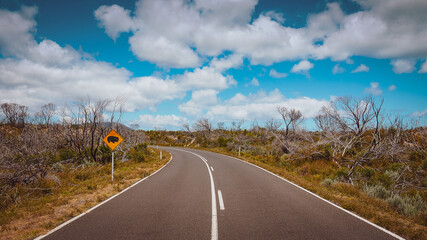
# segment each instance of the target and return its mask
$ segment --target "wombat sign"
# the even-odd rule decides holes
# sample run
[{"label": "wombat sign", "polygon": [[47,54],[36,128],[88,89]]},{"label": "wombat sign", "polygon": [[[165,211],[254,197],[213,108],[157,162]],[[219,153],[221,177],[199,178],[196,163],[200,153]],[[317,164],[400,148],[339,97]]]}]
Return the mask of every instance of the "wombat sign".
[{"label": "wombat sign", "polygon": [[108,143],[112,143],[110,142],[115,143],[119,141],[119,138],[114,136],[109,136],[107,139]]}]

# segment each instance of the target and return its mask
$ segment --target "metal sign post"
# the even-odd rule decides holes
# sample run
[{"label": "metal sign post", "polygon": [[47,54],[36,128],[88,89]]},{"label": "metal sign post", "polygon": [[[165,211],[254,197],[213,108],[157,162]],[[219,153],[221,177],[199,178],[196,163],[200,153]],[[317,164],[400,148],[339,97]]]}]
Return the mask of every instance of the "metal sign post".
[{"label": "metal sign post", "polygon": [[112,181],[114,181],[114,154],[113,150],[123,141],[123,138],[115,131],[113,130],[102,140],[111,148],[112,152]]},{"label": "metal sign post", "polygon": [[114,153],[112,150],[112,176],[111,177],[113,182],[114,180]]}]

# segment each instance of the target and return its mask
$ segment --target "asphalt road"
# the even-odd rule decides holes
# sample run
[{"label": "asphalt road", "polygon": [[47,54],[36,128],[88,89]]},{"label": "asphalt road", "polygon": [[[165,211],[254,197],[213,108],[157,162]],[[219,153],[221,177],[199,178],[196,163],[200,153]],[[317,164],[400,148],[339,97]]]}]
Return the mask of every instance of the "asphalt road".
[{"label": "asphalt road", "polygon": [[106,203],[48,235],[43,239],[341,239],[396,239],[395,237],[367,223],[299,188],[261,169],[230,157],[205,151],[173,148],[163,148],[173,154],[173,160],[162,170]]}]

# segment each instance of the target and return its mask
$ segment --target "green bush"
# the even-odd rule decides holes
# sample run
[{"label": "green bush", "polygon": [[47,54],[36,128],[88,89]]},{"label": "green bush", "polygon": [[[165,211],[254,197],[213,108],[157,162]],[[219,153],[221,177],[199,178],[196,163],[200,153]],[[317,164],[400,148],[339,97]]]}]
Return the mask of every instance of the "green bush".
[{"label": "green bush", "polygon": [[422,213],[426,211],[426,204],[422,199],[420,195],[418,194],[413,197],[406,197],[404,198],[396,194],[394,194],[387,198],[387,200],[388,204],[398,211],[400,213],[410,217],[415,216]]},{"label": "green bush", "polygon": [[111,162],[112,158],[112,152],[110,148],[107,146],[103,145],[99,147],[100,161],[100,162],[104,164],[110,162]]},{"label": "green bush", "polygon": [[383,186],[381,185],[376,185],[372,186],[368,185],[366,185],[363,187],[363,191],[367,193],[369,196],[378,198],[383,199],[385,199],[389,197],[391,193],[390,191]]},{"label": "green bush", "polygon": [[334,180],[330,179],[331,178],[327,178],[325,179],[321,182],[321,184],[322,186],[329,187],[334,184]]},{"label": "green bush", "polygon": [[227,147],[227,144],[230,140],[229,139],[225,139],[225,138],[221,136],[221,138],[220,136],[217,140],[217,145],[220,147]]},{"label": "green bush", "polygon": [[147,145],[146,143],[142,143],[135,146],[131,149],[129,155],[131,159],[132,160],[137,162],[141,162],[145,161],[146,156],[149,154],[149,149],[148,151]]}]

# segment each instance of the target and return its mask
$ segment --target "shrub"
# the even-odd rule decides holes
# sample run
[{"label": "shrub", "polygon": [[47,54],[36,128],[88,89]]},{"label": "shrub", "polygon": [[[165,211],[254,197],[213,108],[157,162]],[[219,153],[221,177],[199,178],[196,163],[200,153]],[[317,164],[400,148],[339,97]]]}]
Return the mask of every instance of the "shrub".
[{"label": "shrub", "polygon": [[415,216],[419,214],[421,214],[426,211],[426,204],[422,199],[420,195],[418,194],[413,197],[406,197],[404,198],[396,194],[391,195],[393,196],[388,197],[386,201],[388,202],[388,204],[398,211],[400,213],[410,217]]},{"label": "shrub", "polygon": [[381,185],[376,185],[372,186],[368,185],[366,185],[363,187],[363,191],[367,193],[369,196],[378,198],[383,199],[385,199],[389,197],[391,193],[390,191],[383,186]]},{"label": "shrub", "polygon": [[100,158],[100,162],[104,164],[111,161],[112,159],[112,153],[111,149],[107,146],[102,145],[102,146],[99,147]]},{"label": "shrub", "polygon": [[135,146],[131,149],[129,154],[131,159],[137,162],[142,162],[144,161],[146,156],[149,154],[149,150],[147,149],[147,145],[146,143],[142,143]]},{"label": "shrub", "polygon": [[220,136],[217,140],[217,145],[220,147],[225,147],[223,148],[227,147],[227,143],[231,140],[227,139],[225,139],[225,138],[221,136],[221,138]]},{"label": "shrub", "polygon": [[330,179],[331,178],[327,178],[325,179],[321,182],[321,186],[322,185],[326,187],[329,187],[334,184],[334,180]]},{"label": "shrub", "polygon": [[361,177],[368,179],[372,178],[375,174],[375,171],[373,169],[369,168],[365,167],[367,168],[359,168],[361,169],[357,171],[359,172]]}]

